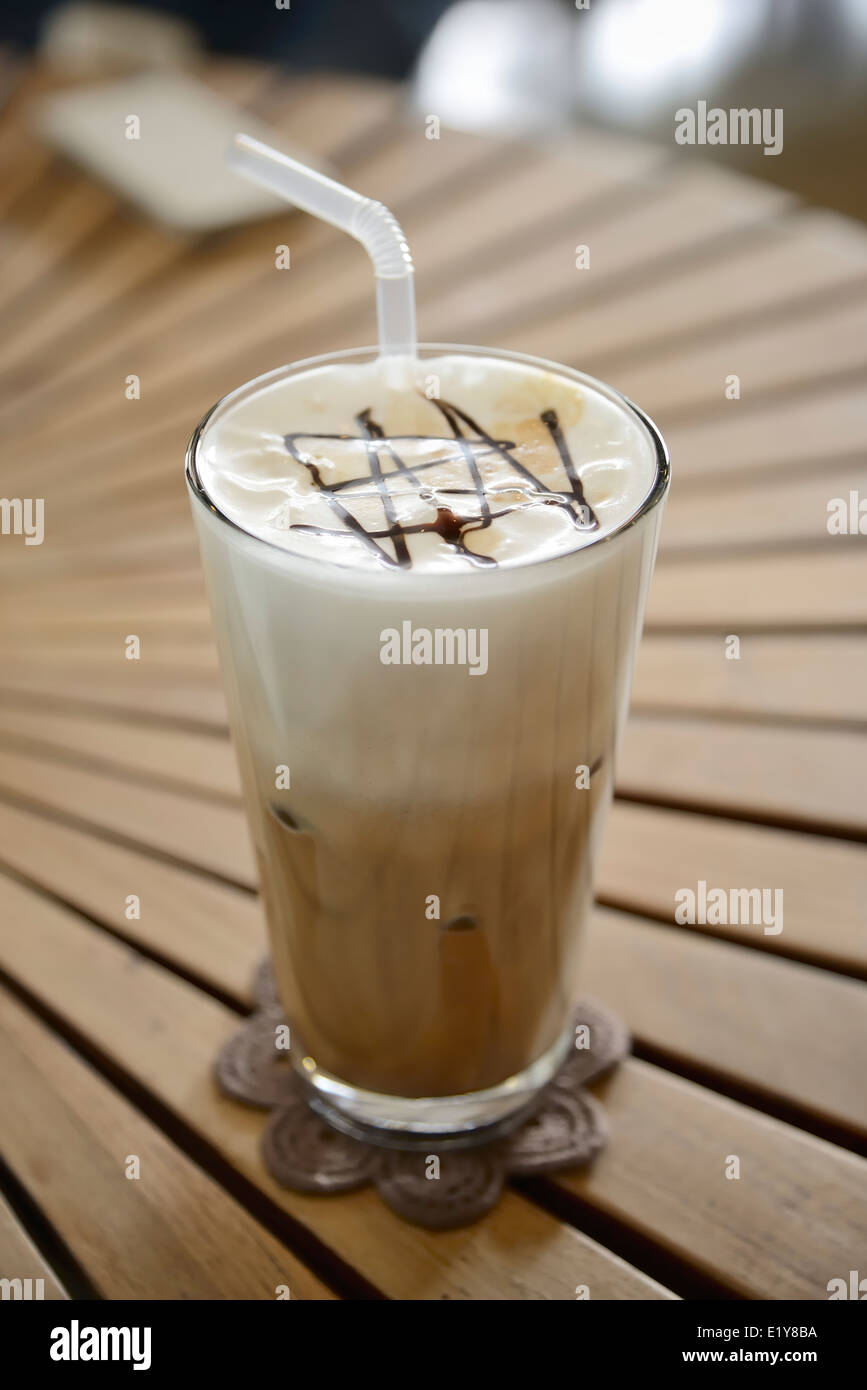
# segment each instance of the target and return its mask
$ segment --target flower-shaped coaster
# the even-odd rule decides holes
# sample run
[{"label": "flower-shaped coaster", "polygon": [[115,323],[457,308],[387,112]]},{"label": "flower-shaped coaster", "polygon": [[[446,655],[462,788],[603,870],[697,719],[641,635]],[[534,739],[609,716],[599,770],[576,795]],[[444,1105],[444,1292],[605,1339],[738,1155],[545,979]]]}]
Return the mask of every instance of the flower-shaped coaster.
[{"label": "flower-shaped coaster", "polygon": [[309,1106],[307,1089],[292,1068],[287,1049],[275,1046],[279,1027],[286,1024],[268,959],[258,967],[253,988],[258,1008],[223,1048],[216,1062],[216,1081],[229,1097],[273,1111],[261,1143],[266,1170],[283,1186],[306,1193],[333,1194],[373,1185],[389,1207],[406,1220],[433,1229],[449,1229],[475,1221],[495,1205],[508,1176],[526,1176],[579,1167],[591,1161],[607,1141],[607,1123],[600,1103],[583,1088],[629,1053],[630,1039],[620,1020],[596,1002],[582,999],[575,1014],[576,1045],[529,1114],[513,1133],[470,1148],[456,1148],[432,1138],[426,1146],[409,1149],[384,1148],[337,1131]]}]

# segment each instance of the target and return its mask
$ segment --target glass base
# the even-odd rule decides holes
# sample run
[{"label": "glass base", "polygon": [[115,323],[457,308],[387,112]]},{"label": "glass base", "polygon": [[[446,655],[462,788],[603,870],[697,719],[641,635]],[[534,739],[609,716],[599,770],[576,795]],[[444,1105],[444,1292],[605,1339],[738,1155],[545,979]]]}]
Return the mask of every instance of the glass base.
[{"label": "glass base", "polygon": [[311,1107],[333,1127],[353,1137],[386,1147],[415,1148],[435,1139],[455,1149],[493,1141],[517,1128],[532,1109],[541,1089],[553,1078],[571,1049],[573,1033],[571,1022],[555,1044],[531,1065],[493,1088],[450,1096],[406,1098],[359,1089],[312,1065],[309,1057],[296,1067],[299,1077],[306,1083]]}]

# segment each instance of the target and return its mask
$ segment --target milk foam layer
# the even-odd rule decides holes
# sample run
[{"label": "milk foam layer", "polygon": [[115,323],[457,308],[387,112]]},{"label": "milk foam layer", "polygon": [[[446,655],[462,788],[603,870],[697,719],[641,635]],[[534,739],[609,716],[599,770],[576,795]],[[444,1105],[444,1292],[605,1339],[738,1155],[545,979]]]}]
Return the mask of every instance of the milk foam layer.
[{"label": "milk foam layer", "polygon": [[411,568],[427,573],[525,564],[586,546],[617,529],[637,513],[653,485],[657,465],[652,439],[637,415],[591,386],[525,363],[453,353],[408,364],[388,360],[323,365],[272,382],[220,408],[205,429],[197,454],[198,473],[205,492],[222,513],[246,531],[293,553],[365,569]]}]

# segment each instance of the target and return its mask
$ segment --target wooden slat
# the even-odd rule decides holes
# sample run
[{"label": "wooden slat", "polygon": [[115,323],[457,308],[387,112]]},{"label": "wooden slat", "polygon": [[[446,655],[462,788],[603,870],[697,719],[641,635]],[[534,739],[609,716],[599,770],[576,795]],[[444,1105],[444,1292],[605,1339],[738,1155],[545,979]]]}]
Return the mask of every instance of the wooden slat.
[{"label": "wooden slat", "polygon": [[667,501],[660,551],[660,562],[686,555],[708,554],[715,548],[725,548],[733,565],[739,562],[738,552],[760,545],[792,546],[796,544],[823,545],[836,552],[842,544],[858,543],[860,537],[841,537],[828,533],[828,503],[841,498],[848,507],[850,491],[862,492],[864,484],[864,461],[847,459],[828,463],[814,471],[789,477],[756,478],[743,482],[728,482],[724,476],[714,483],[691,486],[687,477]]},{"label": "wooden slat", "polygon": [[[307,150],[323,159],[353,158],[352,152],[356,147],[363,149],[373,135],[379,143],[396,117],[402,104],[400,92],[391,81],[359,73],[340,72],[339,77],[331,73],[300,74],[272,68],[267,73],[273,95],[275,79],[279,77],[276,99],[261,108],[262,117],[274,129],[294,141],[299,149]],[[257,68],[262,72],[262,62],[255,60]]]},{"label": "wooden slat", "polygon": [[[604,204],[570,216],[567,226],[552,224],[551,234],[534,236],[509,263],[479,266],[469,294],[465,284],[444,288],[424,310],[424,332],[432,340],[452,341],[458,325],[462,340],[527,346],[521,350],[546,354],[545,333],[557,334],[557,324],[563,324],[562,360],[573,362],[593,341],[585,335],[584,314],[591,313],[600,297],[617,299],[626,284],[634,288],[665,274],[665,265],[682,264],[685,254],[699,254],[706,244],[774,217],[787,203],[786,195],[708,170],[685,176],[670,166],[647,176],[628,206]],[[590,266],[579,271],[575,264],[578,245],[590,246]]]},{"label": "wooden slat", "polygon": [[840,537],[841,545],[830,553],[802,553],[796,550],[745,556],[733,563],[728,556],[660,565],[654,577],[647,609],[647,626],[724,628],[726,633],[741,633],[757,627],[795,628],[809,626],[842,627],[867,624],[867,566],[861,554]]},{"label": "wooden slat", "polygon": [[[16,128],[4,117],[0,130],[0,139],[5,144],[11,141],[16,142],[15,157],[12,161],[3,160],[3,179],[0,185],[0,216],[6,219],[15,208],[42,180],[54,174],[54,157],[48,149],[35,143],[31,132],[30,142],[26,142],[24,132],[20,127]],[[24,148],[19,144],[24,137]]]},{"label": "wooden slat", "polygon": [[68,1295],[57,1275],[34,1244],[8,1204],[0,1193],[0,1280],[32,1280],[31,1291],[34,1297],[40,1292],[45,1301],[60,1301],[68,1299]]},{"label": "wooden slat", "polygon": [[221,805],[205,806],[199,796],[144,786],[103,773],[0,749],[0,786],[20,799],[75,817],[111,837],[121,836],[168,856],[180,858],[214,874],[252,885],[254,881],[254,864],[243,810]]},{"label": "wooden slat", "polygon": [[[260,901],[249,893],[156,859],[139,850],[108,842],[99,836],[0,801],[0,862],[137,945],[237,1000],[242,1007],[251,1005],[250,986],[253,970],[267,947]],[[128,916],[130,894],[138,898],[139,916]]]},{"label": "wooden slat", "polygon": [[[667,1298],[665,1290],[576,1231],[561,1224],[512,1192],[473,1230],[433,1234],[407,1225],[392,1214],[372,1191],[326,1199],[291,1193],[266,1176],[257,1151],[264,1115],[220,1097],[210,1074],[217,1049],[238,1026],[237,1015],[160,967],[142,959],[106,935],[9,880],[0,880],[0,941],[7,970],[74,1026],[208,1140],[228,1161],[381,1290],[399,1299],[572,1299],[576,1283],[588,1282],[600,1298]],[[30,925],[25,935],[13,925],[22,914]],[[52,1107],[44,1107],[42,1124],[53,1124]],[[16,1134],[29,1132],[26,1124],[15,1123]],[[156,1237],[147,1247],[156,1259]],[[98,1117],[95,1104],[83,1112]],[[124,1152],[141,1152],[128,1142]]]},{"label": "wooden slat", "polygon": [[[275,1299],[280,1285],[289,1285],[291,1298],[324,1300],[333,1297],[321,1282],[136,1110],[19,1005],[5,989],[0,989],[0,1091],[4,1120],[4,1157],[21,1183],[30,1191],[103,1297],[114,1299]],[[139,1157],[141,1177],[126,1178],[128,1157]]]},{"label": "wooden slat", "polygon": [[[711,342],[676,346],[650,354],[646,361],[626,363],[617,373],[617,385],[631,398],[640,402],[665,432],[671,419],[698,415],[728,407],[734,412],[749,405],[752,399],[785,389],[792,392],[801,384],[815,391],[817,383],[836,374],[863,370],[867,363],[867,282],[858,290],[850,291],[844,303],[816,306],[798,316],[788,316],[778,323],[737,325],[714,334]],[[726,391],[730,374],[738,375],[740,398],[727,400]]]},{"label": "wooden slat", "polygon": [[107,712],[125,712],[188,720],[204,725],[225,727],[227,717],[224,696],[210,674],[203,680],[174,673],[164,665],[137,674],[131,669],[139,663],[113,661],[76,664],[72,658],[59,667],[56,660],[24,659],[18,653],[13,660],[4,661],[0,677],[0,693],[16,699],[40,697],[56,702],[78,700]]},{"label": "wooden slat", "polygon": [[800,719],[863,722],[867,716],[864,693],[867,688],[867,646],[862,635],[814,633],[802,636],[767,633],[748,634],[741,642],[739,660],[725,660],[725,636],[680,635],[670,636],[649,632],[640,646],[633,689],[633,709],[639,712],[658,710],[720,714],[750,714],[771,719]]},{"label": "wooden slat", "polygon": [[[612,1139],[602,1161],[585,1173],[559,1179],[558,1186],[662,1244],[744,1298],[826,1300],[828,1280],[857,1266],[857,1255],[867,1237],[866,1164],[862,1159],[645,1063],[633,1061],[597,1087],[611,1123]],[[740,1160],[740,1178],[730,1180],[725,1174],[733,1156]]]},{"label": "wooden slat", "polygon": [[125,769],[145,779],[154,778],[233,800],[240,796],[237,772],[224,737],[148,727],[89,714],[36,711],[0,704],[0,747],[18,747],[21,752],[34,745],[38,755],[89,763],[94,768]]},{"label": "wooden slat", "polygon": [[[601,303],[584,306],[577,322],[565,310],[516,333],[515,346],[616,378],[619,362],[648,359],[658,342],[716,332],[718,327],[751,316],[759,323],[766,314],[849,283],[860,284],[867,273],[867,244],[861,226],[832,213],[798,210],[762,225],[754,234],[742,234],[703,257],[663,266],[658,274],[640,284],[613,285]],[[608,228],[604,240],[600,237],[598,261],[605,267],[608,253]],[[596,271],[591,257],[591,271],[583,273],[591,284]]]},{"label": "wooden slat", "polygon": [[[46,613],[45,594],[40,586],[22,587],[20,595],[3,594],[1,609],[5,628],[11,632],[43,614],[47,625],[57,624],[57,619],[68,620],[79,614],[84,622],[101,623],[116,622],[119,630],[118,649],[122,656],[125,633],[137,631],[133,624],[153,616],[173,623],[205,626],[209,621],[209,611],[201,568],[197,565],[191,571],[159,569],[154,574],[121,576],[108,587],[102,575],[71,576],[53,592],[50,612]],[[128,622],[122,623],[124,608]],[[142,649],[142,659],[147,660],[146,653]]]},{"label": "wooden slat", "polygon": [[762,887],[782,889],[784,905],[783,931],[766,936],[760,927],[747,925],[691,926],[680,931],[707,931],[771,952],[799,955],[832,967],[867,975],[867,851],[862,846],[810,835],[616,800],[611,812],[602,847],[596,879],[597,893],[604,902],[673,923],[678,891],[686,887],[696,891],[700,879],[712,887]]},{"label": "wooden slat", "polygon": [[121,442],[111,436],[80,442],[77,448],[71,445],[64,458],[57,456],[10,460],[8,477],[19,479],[19,490],[29,489],[28,495],[51,495],[52,513],[59,509],[64,519],[62,536],[74,545],[86,531],[106,533],[93,506],[92,491],[97,490],[104,508],[111,507],[117,498],[145,516],[156,497],[162,505],[167,493],[174,497],[176,505],[186,500],[178,485],[178,468],[186,443],[180,421],[163,421],[142,425],[136,438]]},{"label": "wooden slat", "polygon": [[[351,161],[354,184],[363,188],[366,195],[382,201],[400,199],[404,208],[413,203],[433,206],[453,189],[465,184],[481,187],[498,179],[502,166],[518,165],[528,158],[528,147],[522,142],[510,142],[467,131],[442,129],[440,141],[428,141],[425,135],[426,117],[409,108],[399,93],[396,100],[396,110],[386,139],[370,142],[354,153]],[[337,232],[332,239],[335,246],[344,246],[344,233]],[[341,160],[341,173],[347,177],[346,160]],[[336,85],[342,89],[342,74]]]},{"label": "wooden slat", "polygon": [[[51,547],[48,553],[40,557],[39,574],[33,577],[38,584],[55,583],[60,576],[101,573],[105,578],[130,572],[142,574],[162,565],[171,570],[193,565],[196,553],[196,543],[189,516],[184,514],[176,497],[161,526],[150,529],[141,523],[135,536],[124,536],[123,527],[124,517],[119,508],[116,515],[117,535],[113,538],[94,538],[90,544],[88,538],[64,523],[59,532],[55,524]],[[20,571],[20,561],[7,550],[5,555],[0,554],[0,575]],[[52,515],[54,522],[63,509],[52,505]]]},{"label": "wooden slat", "polygon": [[[2,568],[4,572],[20,581],[27,577],[26,593],[28,601],[40,591],[45,594],[51,585],[61,594],[69,585],[113,574],[141,585],[161,569],[178,576],[187,576],[198,586],[197,553],[186,492],[176,491],[173,501],[174,515],[165,527],[149,529],[147,519],[142,521],[134,543],[124,549],[120,543],[127,523],[138,528],[139,523],[133,514],[127,516],[125,508],[135,509],[132,499],[123,495],[101,497],[97,514],[102,520],[102,537],[92,533],[94,509],[91,505],[91,524],[87,525],[82,511],[70,493],[64,496],[62,490],[49,487],[51,526],[45,528],[49,546],[29,570],[22,572],[22,554],[32,553],[18,536],[6,547]],[[112,524],[117,527],[113,540],[105,534],[105,516],[116,500],[119,504]],[[79,482],[78,502],[93,495],[82,478]],[[177,458],[170,482],[178,489]],[[161,482],[169,482],[167,478],[155,481],[155,494]],[[62,575],[68,583],[60,586],[57,581]],[[180,544],[173,544],[172,530]]]},{"label": "wooden slat", "polygon": [[44,276],[61,263],[116,210],[117,200],[113,193],[88,181],[74,179],[66,189],[55,189],[51,204],[45,216],[34,226],[20,229],[7,220],[0,225],[0,251],[4,259],[4,275],[0,292],[0,309],[4,308],[4,301]]},{"label": "wooden slat", "polygon": [[678,477],[717,480],[723,477],[733,481],[771,468],[784,469],[790,478],[795,467],[820,471],[826,459],[861,454],[867,444],[867,387],[842,386],[817,392],[807,391],[795,398],[764,403],[723,402],[718,412],[695,424],[675,425],[666,431],[675,482]]},{"label": "wooden slat", "polygon": [[639,799],[667,802],[699,809],[723,810],[751,819],[801,825],[839,833],[863,835],[867,825],[864,787],[867,783],[867,741],[852,732],[834,730],[782,728],[700,719],[635,716],[627,725],[620,754],[617,777],[617,792]]},{"label": "wooden slat", "polygon": [[[71,276],[63,264],[57,268],[58,276],[65,275],[67,290],[52,312],[34,312],[32,302],[23,325],[13,323],[13,315],[7,315],[9,338],[0,348],[0,372],[13,372],[11,380],[0,379],[0,391],[5,399],[21,400],[10,395],[15,383],[36,385],[52,364],[52,348],[62,335],[111,304],[115,297],[158,275],[179,258],[184,243],[146,227],[126,226],[118,218],[113,244],[89,272]],[[27,369],[28,360],[38,356],[38,378],[35,363]]]},{"label": "wooden slat", "polygon": [[[203,602],[197,602],[193,596],[183,597],[180,592],[189,575],[172,574],[165,593],[148,598],[145,589],[130,597],[126,610],[128,622],[124,624],[123,578],[117,577],[117,598],[106,592],[89,610],[84,603],[76,603],[71,593],[66,603],[59,598],[56,611],[52,614],[40,603],[40,590],[21,591],[21,608],[13,615],[11,607],[1,617],[10,634],[25,627],[29,617],[31,630],[41,635],[59,632],[63,627],[76,629],[87,638],[114,633],[121,646],[128,634],[138,635],[143,651],[151,637],[160,637],[170,630],[177,639],[188,634],[198,641],[207,633],[208,611]],[[158,587],[155,575],[154,588]]]},{"label": "wooden slat", "polygon": [[[16,664],[20,661],[42,663],[49,669],[53,663],[59,677],[67,663],[76,665],[79,671],[92,670],[97,679],[118,666],[118,650],[116,636],[112,633],[94,636],[91,640],[82,640],[79,634],[59,631],[47,642],[37,633],[19,632],[13,635],[0,628],[0,659]],[[219,683],[217,654],[213,636],[204,632],[198,640],[188,637],[178,640],[170,634],[155,640],[148,650],[147,659],[132,672],[136,681],[174,674],[179,678],[207,681],[216,687]],[[125,667],[136,664],[124,661]]]},{"label": "wooden slat", "polygon": [[[22,304],[29,299],[31,316],[35,307],[27,291],[36,288],[39,296],[48,297],[48,319],[59,298],[80,282],[93,257],[95,234],[107,233],[111,242],[136,240],[137,223],[130,218],[120,196],[71,163],[64,162],[55,176],[45,180],[37,189],[38,196],[25,212],[0,224],[0,235],[6,243],[5,276],[0,292],[0,304],[7,315],[11,336],[16,338]],[[213,66],[205,76],[210,85],[243,108],[272,81],[266,68],[243,60]],[[145,271],[153,243],[171,247],[176,257],[191,243],[188,237],[167,235],[162,229],[147,228],[139,246]],[[105,274],[105,258],[97,256],[99,274]]]},{"label": "wooden slat", "polygon": [[603,999],[623,1015],[636,1037],[688,1067],[700,1067],[756,1092],[793,1105],[862,1138],[867,1132],[867,1095],[859,1069],[851,1063],[867,1046],[867,984],[809,966],[763,955],[747,948],[704,938],[680,928],[662,926],[623,913],[598,909],[588,930],[582,965],[588,991]]}]

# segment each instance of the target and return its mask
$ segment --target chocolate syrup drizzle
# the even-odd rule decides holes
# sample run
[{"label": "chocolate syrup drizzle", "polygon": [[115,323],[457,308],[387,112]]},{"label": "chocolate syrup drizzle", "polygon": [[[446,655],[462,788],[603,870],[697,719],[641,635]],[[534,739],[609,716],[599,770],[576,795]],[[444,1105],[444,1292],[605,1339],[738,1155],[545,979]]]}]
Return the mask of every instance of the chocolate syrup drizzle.
[{"label": "chocolate syrup drizzle", "polygon": [[[555,409],[546,409],[540,416],[559,454],[570,491],[559,491],[548,487],[515,456],[516,443],[493,438],[459,407],[441,400],[433,401],[453,432],[451,436],[404,435],[387,437],[367,408],[356,415],[360,436],[301,433],[284,435],[285,447],[296,462],[303,466],[343,527],[333,528],[295,522],[289,528],[328,536],[355,536],[385,567],[408,568],[413,563],[406,537],[413,534],[436,533],[459,554],[479,566],[497,565],[493,557],[476,553],[467,546],[466,536],[489,527],[494,520],[533,506],[554,505],[566,512],[577,530],[590,531],[598,528],[598,519],[588,504]],[[317,465],[305,458],[299,440],[342,440],[357,439],[365,448],[368,472],[327,486]],[[478,465],[479,460],[492,455],[502,457],[536,495],[493,511]],[[436,519],[406,526],[398,520],[390,484],[397,479],[409,480],[423,500],[433,503]],[[342,502],[339,494],[373,483],[381,502],[386,526],[368,531]],[[427,487],[419,475],[454,458],[455,448],[465,464],[470,487]],[[441,457],[410,465],[400,455],[398,445],[415,442],[442,444],[447,452]],[[462,515],[456,506],[445,504],[442,499],[472,495],[478,506],[478,514]],[[390,472],[383,472],[383,458],[392,464]],[[392,555],[382,542],[391,542]]]}]

